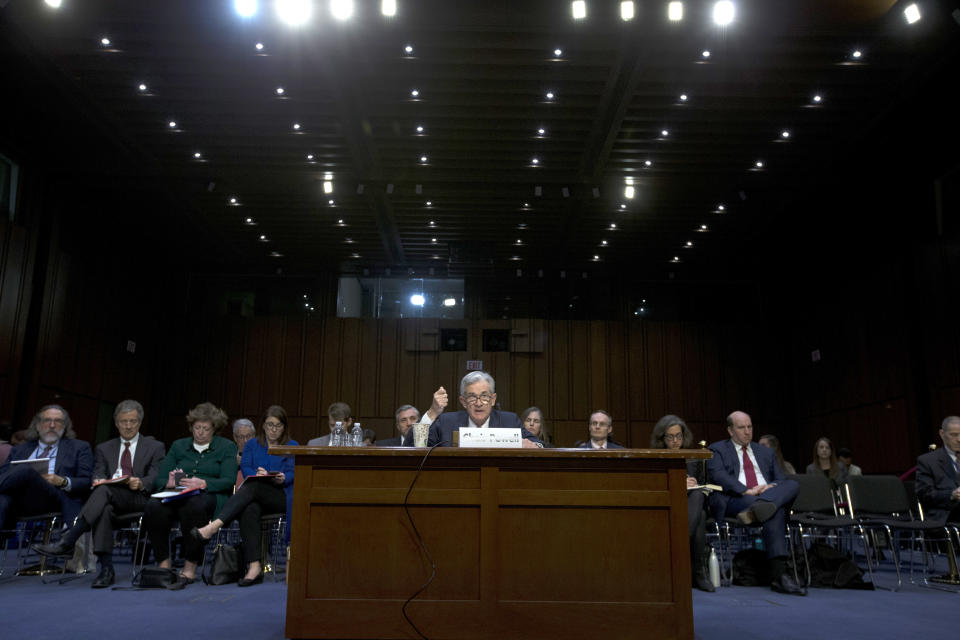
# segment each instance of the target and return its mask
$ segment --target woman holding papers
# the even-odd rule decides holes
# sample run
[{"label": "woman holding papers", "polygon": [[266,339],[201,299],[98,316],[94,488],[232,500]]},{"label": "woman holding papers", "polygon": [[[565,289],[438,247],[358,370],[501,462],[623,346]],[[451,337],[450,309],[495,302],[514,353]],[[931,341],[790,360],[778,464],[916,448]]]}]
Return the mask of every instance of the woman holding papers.
[{"label": "woman holding papers", "polygon": [[286,512],[288,524],[292,506],[294,471],[294,457],[269,455],[268,446],[275,445],[297,446],[296,441],[286,439],[287,431],[287,414],[282,407],[274,405],[266,410],[262,429],[255,439],[248,440],[242,453],[241,470],[245,480],[236,493],[229,499],[217,518],[205,526],[190,530],[190,536],[199,544],[204,544],[214,536],[220,528],[239,518],[244,560],[248,562],[246,574],[238,582],[239,586],[244,587],[263,582],[263,575],[261,561],[261,515]]},{"label": "woman holding papers", "polygon": [[[237,474],[236,446],[232,441],[215,435],[228,422],[226,413],[209,402],[197,405],[185,416],[192,436],[174,441],[160,467],[155,484],[155,490],[177,494],[166,498],[155,494],[144,509],[144,525],[149,533],[159,567],[170,568],[169,532],[178,519],[182,530],[186,532],[209,521],[225,504],[233,489]],[[177,581],[170,585],[169,589],[181,589],[196,580],[196,569],[204,551],[204,545],[191,536],[184,536],[183,548],[184,566]]]},{"label": "woman holding papers", "polygon": [[[709,553],[706,541],[705,526],[705,492],[697,487],[706,484],[706,474],[705,465],[700,460],[688,460],[686,481],[688,500],[688,519],[691,560],[694,586],[709,593],[715,590],[709,578],[708,563]],[[650,443],[651,448],[680,449],[691,448],[693,435],[683,419],[674,415],[666,415],[657,422],[652,431]]]}]

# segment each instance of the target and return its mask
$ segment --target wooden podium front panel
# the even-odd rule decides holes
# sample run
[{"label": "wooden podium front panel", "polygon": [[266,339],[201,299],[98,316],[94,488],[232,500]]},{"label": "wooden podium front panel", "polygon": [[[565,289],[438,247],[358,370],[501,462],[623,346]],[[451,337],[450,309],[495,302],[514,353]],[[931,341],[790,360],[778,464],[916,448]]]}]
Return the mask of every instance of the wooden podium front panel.
[{"label": "wooden podium front panel", "polygon": [[[427,460],[407,503],[416,526],[438,569],[434,582],[407,607],[407,614],[430,639],[634,637],[693,638],[686,514],[685,466],[683,456],[637,450],[586,452],[571,450],[491,450],[435,449]],[[425,449],[324,449],[300,447],[277,452],[298,454],[287,612],[287,636],[293,638],[417,638],[400,613],[401,606],[430,576],[430,566],[404,513],[403,502]]]}]

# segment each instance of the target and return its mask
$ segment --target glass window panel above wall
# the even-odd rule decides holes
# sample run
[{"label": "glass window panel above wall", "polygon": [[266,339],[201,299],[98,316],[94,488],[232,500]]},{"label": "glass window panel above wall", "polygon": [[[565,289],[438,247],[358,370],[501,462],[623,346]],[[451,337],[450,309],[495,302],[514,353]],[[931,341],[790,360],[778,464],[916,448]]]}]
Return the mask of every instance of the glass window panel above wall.
[{"label": "glass window panel above wall", "polygon": [[464,319],[464,281],[460,279],[412,278],[368,278],[345,276],[339,279],[337,306],[337,317],[376,318],[429,318]]}]

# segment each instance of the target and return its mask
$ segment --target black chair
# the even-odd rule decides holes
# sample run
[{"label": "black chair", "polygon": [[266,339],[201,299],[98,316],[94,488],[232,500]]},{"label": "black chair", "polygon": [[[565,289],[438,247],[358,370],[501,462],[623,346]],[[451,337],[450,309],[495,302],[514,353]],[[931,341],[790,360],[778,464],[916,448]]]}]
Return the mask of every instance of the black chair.
[{"label": "black chair", "polygon": [[[910,582],[929,588],[943,588],[931,583],[927,573],[928,564],[927,559],[929,535],[941,534],[945,541],[953,575],[956,576],[956,558],[952,538],[958,534],[956,526],[940,521],[927,521],[914,518],[912,511],[915,507],[922,519],[922,510],[915,502],[911,503],[907,489],[898,477],[891,475],[853,476],[847,484],[847,499],[851,506],[851,513],[867,528],[883,530],[886,534],[898,579],[896,590],[902,587],[899,534],[906,533],[910,535]],[[921,582],[914,581],[914,550],[918,543],[924,554],[923,571]]]},{"label": "black chair", "polygon": [[[27,559],[30,555],[30,547],[38,540],[44,544],[49,543],[61,520],[61,512],[51,512],[18,518],[14,530],[10,531],[17,542],[17,569],[14,575],[44,575],[63,572],[63,567],[55,564],[48,565],[46,556],[39,556],[39,563],[35,565],[25,566]],[[0,576],[4,571],[6,556],[11,537],[7,537],[0,555]]]}]

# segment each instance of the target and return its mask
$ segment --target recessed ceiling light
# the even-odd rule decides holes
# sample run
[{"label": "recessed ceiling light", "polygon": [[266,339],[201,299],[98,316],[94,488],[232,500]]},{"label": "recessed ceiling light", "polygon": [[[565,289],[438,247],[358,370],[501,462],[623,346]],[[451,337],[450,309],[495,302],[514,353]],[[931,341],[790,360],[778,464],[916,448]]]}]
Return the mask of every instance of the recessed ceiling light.
[{"label": "recessed ceiling light", "polygon": [[333,206],[335,205],[335,200],[331,199],[328,200],[328,205]]},{"label": "recessed ceiling light", "polygon": [[418,133],[422,133],[424,132],[424,128],[422,125],[418,125],[416,128],[416,132]]},{"label": "recessed ceiling light", "polygon": [[268,240],[267,236],[265,235],[260,235],[259,238],[259,240],[263,242],[267,242]]},{"label": "recessed ceiling light", "polygon": [[572,13],[572,17],[575,19],[582,19],[586,18],[587,12],[586,4],[585,0],[574,0],[571,5]]},{"label": "recessed ceiling light", "polygon": [[172,120],[168,122],[168,127],[172,129],[173,129],[177,127],[177,122],[173,120]]},{"label": "recessed ceiling light", "polygon": [[415,98],[419,97],[420,93],[418,89],[412,89],[410,92],[411,97]]},{"label": "recessed ceiling light", "polygon": [[704,224],[702,224],[699,229],[699,231],[704,232],[708,231],[708,225]]},{"label": "recessed ceiling light", "polygon": [[426,201],[425,205],[428,207],[432,206],[432,201]]},{"label": "recessed ceiling light", "polygon": [[791,135],[790,131],[788,130],[782,130],[780,136],[785,139],[790,137]]},{"label": "recessed ceiling light", "polygon": [[660,131],[662,137],[666,137],[669,135],[669,131],[666,129],[664,129]]},{"label": "recessed ceiling light", "polygon": [[275,91],[277,95],[284,95],[285,91],[286,90],[282,87],[277,87]]},{"label": "recessed ceiling light", "polygon": [[195,159],[199,159],[202,158],[202,154],[200,152],[196,152],[192,155]]},{"label": "recessed ceiling light", "polygon": [[680,260],[679,256],[674,256],[671,261],[671,262],[675,263],[679,263],[680,261]]},{"label": "recessed ceiling light", "polygon": [[456,300],[453,298],[445,298],[443,302],[443,305],[447,307],[451,307],[456,305]]},{"label": "recessed ceiling light", "polygon": [[432,239],[431,237],[431,243],[435,243],[437,242],[437,238],[433,237]]},{"label": "recessed ceiling light", "polygon": [[862,51],[858,50],[854,50],[851,55],[854,59],[859,59],[863,56]]},{"label": "recessed ceiling light", "polygon": [[634,19],[635,11],[634,2],[630,0],[620,2],[620,16],[623,21],[628,21]]},{"label": "recessed ceiling light", "polygon": [[623,210],[627,208],[627,205],[622,203],[620,205],[620,209]]},{"label": "recessed ceiling light", "polygon": [[424,164],[426,164],[428,161],[428,157],[424,155],[420,157],[420,162]]},{"label": "recessed ceiling light", "polygon": [[533,157],[530,162],[531,162],[532,165],[539,165],[540,160],[536,157]]},{"label": "recessed ceiling light", "polygon": [[237,198],[233,197],[232,196],[229,200],[229,204],[233,205],[237,205],[238,203],[238,202]]},{"label": "recessed ceiling light", "polygon": [[538,128],[537,132],[539,136],[544,136],[546,132],[545,128],[541,128]]},{"label": "recessed ceiling light", "polygon": [[722,212],[725,211],[725,205],[721,203],[722,204],[718,204],[717,208],[717,212],[718,211]]},{"label": "recessed ceiling light", "polygon": [[344,226],[344,219],[338,219],[338,220],[337,224],[342,226],[343,224]]},{"label": "recessed ceiling light", "polygon": [[759,169],[764,167],[764,162],[759,160],[755,162],[755,167]]},{"label": "recessed ceiling light", "polygon": [[245,219],[245,224],[250,225],[254,224],[254,220],[251,218],[249,217]]},{"label": "recessed ceiling light", "polygon": [[515,242],[516,245],[521,245],[523,244],[521,239],[517,239]]},{"label": "recessed ceiling light", "polygon": [[417,306],[423,306],[425,303],[425,297],[420,294],[415,294],[410,296],[410,304]]},{"label": "recessed ceiling light", "polygon": [[298,123],[294,123],[292,126],[293,130],[299,131],[301,129],[301,125]]},{"label": "recessed ceiling light", "polygon": [[607,246],[608,244],[607,240],[603,239],[600,244],[603,246]]},{"label": "recessed ceiling light", "polygon": [[600,256],[598,255],[594,255],[593,257],[593,261],[598,261],[600,260]]},{"label": "recessed ceiling light", "polygon": [[904,15],[906,20],[909,24],[913,24],[921,19],[921,14],[919,9],[916,3],[912,3],[904,9]]},{"label": "recessed ceiling light", "polygon": [[343,21],[347,20],[353,15],[354,9],[354,5],[352,0],[331,0],[330,5],[330,10],[333,17],[338,20]]},{"label": "recessed ceiling light", "polygon": [[701,55],[702,55],[703,58],[708,58],[711,56],[711,52],[708,50],[703,50]]},{"label": "recessed ceiling light", "polygon": [[628,199],[632,199],[634,197],[635,191],[634,187],[631,185],[627,185],[624,189],[624,197]]},{"label": "recessed ceiling light", "polygon": [[562,56],[562,49],[558,48],[556,48],[553,52],[555,57],[559,58],[560,57]]},{"label": "recessed ceiling light", "polygon": [[529,206],[530,206],[528,202],[524,202],[523,204],[523,208],[529,208]]},{"label": "recessed ceiling light", "polygon": [[555,96],[554,92],[550,91],[546,93],[545,96],[547,100],[554,100]]},{"label": "recessed ceiling light", "polygon": [[814,103],[821,103],[823,98],[820,94],[815,94],[812,99]]},{"label": "recessed ceiling light", "polygon": [[234,0],[234,8],[237,14],[242,17],[247,18],[254,16],[258,12],[259,4],[257,0]]},{"label": "recessed ceiling light", "polygon": [[428,226],[433,227],[435,226],[435,221],[431,220],[428,222]]},{"label": "recessed ceiling light", "polygon": [[397,6],[396,0],[382,0],[381,5],[381,11],[382,15],[390,17],[396,16]]},{"label": "recessed ceiling light", "polygon": [[299,26],[304,24],[310,19],[312,11],[312,2],[309,0],[276,0],[274,5],[277,14],[281,21],[291,26]]},{"label": "recessed ceiling light", "polygon": [[611,223],[610,225],[610,229],[613,230],[615,230],[617,227],[616,223]]},{"label": "recessed ceiling light", "polygon": [[683,2],[677,1],[672,1],[668,3],[668,19],[671,21],[681,21],[683,18],[684,9]]},{"label": "recessed ceiling light", "polygon": [[353,238],[347,237],[344,239],[344,243],[349,244],[353,244],[354,242]]},{"label": "recessed ceiling light", "polygon": [[[284,257],[282,253],[276,251],[272,251],[269,255],[271,257],[279,258],[280,257]],[[309,307],[310,310],[313,311],[313,307]]]},{"label": "recessed ceiling light", "polygon": [[111,45],[111,41],[108,37],[105,37],[101,38],[100,43],[103,46],[109,46]]},{"label": "recessed ceiling light", "polygon": [[334,189],[332,180],[325,180],[322,186],[324,194],[328,194],[332,193]]},{"label": "recessed ceiling light", "polygon": [[720,0],[714,4],[712,12],[714,23],[720,26],[726,26],[733,22],[735,15],[735,8],[732,2],[728,0]]},{"label": "recessed ceiling light", "polygon": [[409,55],[413,53],[414,50],[412,45],[409,44],[404,47],[404,52]]},{"label": "recessed ceiling light", "polygon": [[356,253],[353,253],[351,256],[351,258],[358,259],[361,257],[360,254]]},{"label": "recessed ceiling light", "polygon": [[687,241],[684,245],[688,248],[692,248],[693,246],[693,242],[691,241]]},{"label": "recessed ceiling light", "polygon": [[680,101],[684,102],[688,100],[688,98],[687,94],[681,94],[679,97]]},{"label": "recessed ceiling light", "polygon": [[650,160],[645,160],[644,165],[647,167],[651,167],[652,165],[652,161]]},{"label": "recessed ceiling light", "polygon": [[307,154],[306,158],[309,162],[310,161],[314,160],[314,155],[312,154]]},{"label": "recessed ceiling light", "polygon": [[258,41],[255,45],[255,49],[258,51],[262,51],[264,48],[264,47],[263,43],[259,42]]},{"label": "recessed ceiling light", "polygon": [[54,9],[59,9],[62,5],[62,0],[45,0],[45,4]]},{"label": "recessed ceiling light", "polygon": [[143,83],[142,83],[138,85],[138,87],[139,91],[144,92],[146,92],[148,89],[147,85]]}]

